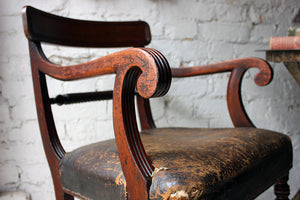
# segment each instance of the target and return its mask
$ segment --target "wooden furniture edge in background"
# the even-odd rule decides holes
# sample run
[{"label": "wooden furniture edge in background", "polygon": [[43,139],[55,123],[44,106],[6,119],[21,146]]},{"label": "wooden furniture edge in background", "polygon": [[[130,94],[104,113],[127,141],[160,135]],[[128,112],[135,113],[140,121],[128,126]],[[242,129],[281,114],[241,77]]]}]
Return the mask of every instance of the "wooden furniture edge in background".
[{"label": "wooden furniture edge in background", "polygon": [[267,50],[266,53],[266,58],[269,62],[270,61],[278,63],[283,62],[286,67],[293,77],[297,82],[300,86],[300,50]]}]

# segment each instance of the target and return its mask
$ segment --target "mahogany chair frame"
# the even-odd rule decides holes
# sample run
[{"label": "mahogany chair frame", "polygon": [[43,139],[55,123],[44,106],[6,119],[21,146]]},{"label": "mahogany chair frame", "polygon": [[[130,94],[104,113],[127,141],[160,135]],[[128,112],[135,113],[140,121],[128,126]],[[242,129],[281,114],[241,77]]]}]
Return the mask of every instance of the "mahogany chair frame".
[{"label": "mahogany chair frame", "polygon": [[[69,191],[64,191],[61,184],[59,170],[60,161],[65,156],[65,151],[59,140],[52,114],[51,103],[63,104],[108,99],[113,99],[113,117],[115,138],[128,191],[128,199],[148,199],[148,193],[154,169],[146,154],[139,134],[134,107],[134,99],[137,95],[138,110],[140,115],[141,129],[156,128],[150,109],[149,98],[162,96],[166,94],[170,86],[172,77],[186,77],[217,73],[231,72],[227,89],[227,104],[231,119],[235,127],[254,127],[243,106],[241,95],[241,83],[244,73],[250,68],[257,67],[260,71],[255,77],[255,84],[262,86],[266,85],[272,80],[272,71],[268,63],[262,59],[250,58],[239,59],[208,65],[171,69],[165,57],[158,50],[143,47],[151,42],[150,28],[147,23],[141,21],[129,22],[95,22],[70,19],[49,14],[27,6],[22,11],[24,30],[28,39],[36,105],[38,112],[38,117],[43,144],[52,175],[56,198],[62,200],[72,200],[74,195]],[[134,47],[84,63],[68,66],[60,66],[50,62],[44,54],[41,46],[42,42],[60,45],[79,47]],[[114,73],[116,74],[115,83],[113,91],[72,94],[50,98],[48,92],[46,80],[46,75],[64,81],[74,80]],[[288,199],[289,188],[286,183],[288,175],[283,173],[282,178],[275,187],[277,199]]]}]

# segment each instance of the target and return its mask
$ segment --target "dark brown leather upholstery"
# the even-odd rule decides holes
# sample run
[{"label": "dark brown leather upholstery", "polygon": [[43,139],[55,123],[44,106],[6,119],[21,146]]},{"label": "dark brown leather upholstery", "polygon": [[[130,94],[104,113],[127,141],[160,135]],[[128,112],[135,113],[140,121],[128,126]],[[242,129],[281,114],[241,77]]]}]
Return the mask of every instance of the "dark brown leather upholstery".
[{"label": "dark brown leather upholstery", "polygon": [[[142,131],[142,139],[147,153],[153,165],[156,169],[153,175],[152,184],[150,188],[150,199],[240,199],[252,199],[275,182],[265,182],[270,179],[277,179],[287,173],[292,166],[292,149],[289,137],[279,133],[260,129],[250,128],[210,129],[162,128]],[[123,175],[116,146],[114,140],[108,140],[80,148],[67,154],[61,162],[61,179],[64,188],[92,199],[126,199],[126,182]],[[253,187],[253,184],[261,184],[261,187]],[[255,188],[260,188],[259,192]]]}]

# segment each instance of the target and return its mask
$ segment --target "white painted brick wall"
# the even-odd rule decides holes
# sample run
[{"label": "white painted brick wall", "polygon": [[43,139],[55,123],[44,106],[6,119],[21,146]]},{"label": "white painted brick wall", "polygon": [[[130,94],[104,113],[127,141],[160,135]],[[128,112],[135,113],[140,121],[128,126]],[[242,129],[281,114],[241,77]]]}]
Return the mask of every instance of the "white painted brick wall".
[{"label": "white painted brick wall", "polygon": [[11,192],[6,192],[0,193],[0,200],[31,200],[31,198],[29,194],[23,191],[15,191]]},{"label": "white painted brick wall", "polygon": [[[19,190],[29,192],[33,200],[43,199],[48,200],[54,199],[53,186],[43,150],[37,123],[29,62],[27,42],[23,33],[20,11],[23,5],[30,5],[56,14],[75,18],[97,20],[145,20],[151,25],[153,37],[150,47],[160,50],[168,59],[172,67],[198,65],[236,58],[253,56],[265,58],[264,53],[255,50],[268,48],[268,41],[271,36],[284,36],[300,6],[299,0],[288,0],[284,1],[274,0],[265,1],[259,0],[140,0],[100,0],[54,0],[50,1],[36,0],[12,0],[10,1],[0,1],[0,153],[0,192]],[[250,70],[246,75],[243,87],[243,98],[250,116],[258,127],[283,132],[292,138],[294,150],[294,166],[290,174],[291,196],[300,188],[300,88],[282,64],[271,63],[274,70],[274,81],[268,86],[260,88],[254,84],[253,79],[257,70]],[[217,127],[232,126],[226,107],[225,96],[228,74],[197,77],[189,79],[174,80],[170,92],[163,98],[152,100],[153,112],[158,126],[177,125],[199,127]],[[61,107],[53,106],[61,139],[66,149],[70,150],[84,144],[113,137],[111,117],[112,119],[112,102],[99,102],[101,103],[84,104]],[[114,51],[110,49],[73,49],[62,47],[45,46],[45,51],[52,61],[65,65],[94,59]],[[105,90],[113,87],[113,76],[106,76],[80,82],[64,83],[50,79],[50,94],[88,90]],[[256,199],[274,199],[271,188]],[[82,135],[82,131],[89,132]]]}]

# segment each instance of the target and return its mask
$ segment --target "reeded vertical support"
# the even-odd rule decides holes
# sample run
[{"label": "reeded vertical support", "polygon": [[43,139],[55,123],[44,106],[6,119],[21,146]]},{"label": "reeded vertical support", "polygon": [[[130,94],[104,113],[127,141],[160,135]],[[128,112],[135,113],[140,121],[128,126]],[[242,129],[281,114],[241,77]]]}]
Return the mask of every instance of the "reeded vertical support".
[{"label": "reeded vertical support", "polygon": [[290,189],[288,183],[287,184],[288,178],[288,176],[284,176],[286,177],[281,178],[277,183],[274,188],[274,193],[275,191],[276,199],[274,200],[289,200]]},{"label": "reeded vertical support", "polygon": [[[118,149],[120,160],[126,183],[126,188],[129,200],[145,200],[149,198],[149,190],[152,180],[152,175],[154,168],[147,156],[137,127],[134,102],[135,88],[136,88],[141,98],[147,99],[153,97],[161,96],[167,93],[170,87],[171,81],[171,71],[165,58],[158,51],[150,49],[136,49],[123,50],[122,56],[113,64],[118,66],[116,74],[113,97],[113,119],[116,144]],[[148,114],[146,110],[144,114]]]}]

